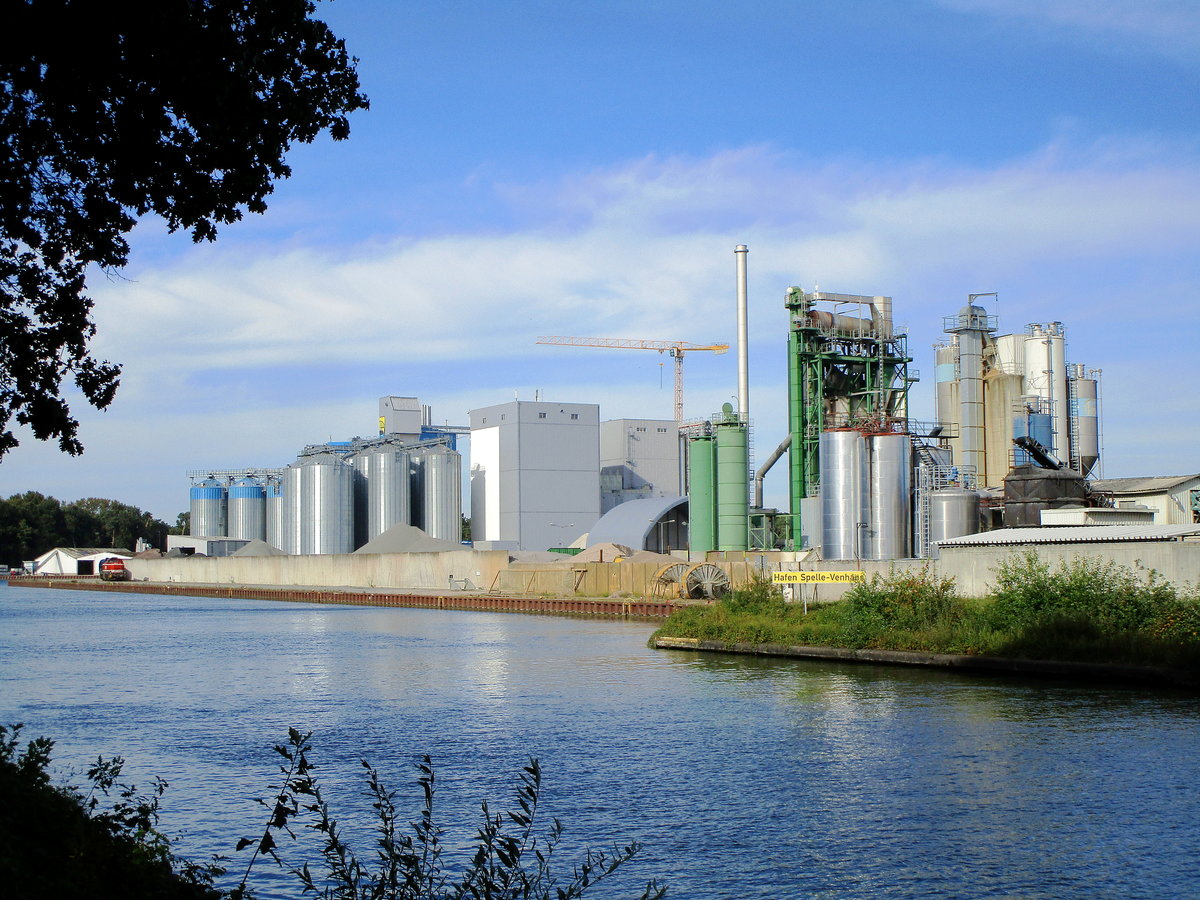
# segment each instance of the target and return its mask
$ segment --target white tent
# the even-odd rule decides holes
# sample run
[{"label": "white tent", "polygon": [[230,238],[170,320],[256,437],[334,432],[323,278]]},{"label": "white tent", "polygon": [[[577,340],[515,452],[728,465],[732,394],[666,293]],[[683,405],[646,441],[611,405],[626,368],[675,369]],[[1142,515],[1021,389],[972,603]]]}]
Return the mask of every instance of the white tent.
[{"label": "white tent", "polygon": [[34,574],[76,575],[83,574],[96,574],[99,562],[104,559],[115,557],[128,560],[133,555],[128,549],[110,548],[70,548],[60,547],[55,548],[40,556],[34,562]]}]

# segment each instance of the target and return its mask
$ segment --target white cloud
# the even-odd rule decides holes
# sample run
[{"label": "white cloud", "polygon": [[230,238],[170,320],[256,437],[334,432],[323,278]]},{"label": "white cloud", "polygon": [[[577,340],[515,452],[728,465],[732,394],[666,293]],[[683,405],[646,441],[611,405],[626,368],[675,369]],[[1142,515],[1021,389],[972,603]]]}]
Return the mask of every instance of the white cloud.
[{"label": "white cloud", "polygon": [[[280,465],[305,443],[369,432],[377,395],[413,392],[434,405],[436,417],[462,424],[468,410],[542,389],[557,398],[601,402],[603,415],[671,415],[669,360],[659,389],[657,356],[535,347],[541,334],[734,342],[734,245],[750,244],[752,380],[760,452],[783,434],[786,323],[781,298],[790,284],[895,297],[897,320],[911,326],[910,348],[929,377],[929,345],[940,337],[941,321],[973,290],[1000,290],[1003,330],[1020,330],[1028,321],[1066,321],[1076,357],[1101,367],[1139,355],[1105,409],[1111,474],[1138,473],[1147,465],[1135,435],[1155,427],[1154,392],[1178,380],[1179,355],[1143,351],[1165,315],[1172,347],[1200,344],[1200,316],[1190,299],[1198,273],[1193,251],[1200,236],[1200,162],[1189,149],[1141,141],[1114,141],[1080,148],[1063,143],[986,170],[925,159],[886,168],[850,160],[814,161],[755,146],[702,158],[644,159],[546,184],[503,187],[503,194],[530,224],[518,230],[401,237],[333,253],[318,249],[252,254],[232,241],[188,251],[175,263],[129,271],[130,281],[97,282],[98,353],[126,364],[125,385],[108,415],[81,412],[89,462],[59,466],[95,478],[100,466],[160,479],[173,467],[175,481],[159,486],[155,510],[171,511],[170,492],[183,496],[182,471],[206,465]],[[736,390],[733,355],[688,357],[688,415],[711,413]],[[25,446],[4,463],[0,491],[26,489],[57,451]],[[1169,469],[1199,469],[1181,436],[1165,445]]]}]

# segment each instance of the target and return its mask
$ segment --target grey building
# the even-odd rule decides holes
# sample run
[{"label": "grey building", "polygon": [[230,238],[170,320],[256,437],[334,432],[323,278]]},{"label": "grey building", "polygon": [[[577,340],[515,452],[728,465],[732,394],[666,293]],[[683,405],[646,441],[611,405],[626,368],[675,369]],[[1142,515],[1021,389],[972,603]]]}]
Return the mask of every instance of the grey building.
[{"label": "grey building", "polygon": [[600,424],[600,450],[601,512],[606,513],[617,505],[631,500],[682,496],[679,457],[679,437],[677,425],[672,420],[638,419],[614,419]]},{"label": "grey building", "polygon": [[474,540],[516,549],[537,550],[567,545],[588,530],[600,517],[599,450],[599,406],[592,404],[515,401],[470,412],[472,533]]}]

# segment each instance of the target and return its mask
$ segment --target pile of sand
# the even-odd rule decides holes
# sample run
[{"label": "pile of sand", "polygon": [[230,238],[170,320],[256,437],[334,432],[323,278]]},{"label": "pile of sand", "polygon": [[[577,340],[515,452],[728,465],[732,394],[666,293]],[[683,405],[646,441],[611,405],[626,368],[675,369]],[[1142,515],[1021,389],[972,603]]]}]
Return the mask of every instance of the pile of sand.
[{"label": "pile of sand", "polygon": [[633,555],[633,550],[626,545],[604,542],[592,546],[572,558],[576,562],[610,562],[615,561],[617,557],[627,557]]},{"label": "pile of sand", "polygon": [[249,542],[230,555],[234,557],[260,557],[283,556],[288,555],[283,551],[269,544],[262,540],[254,539]]},{"label": "pile of sand", "polygon": [[458,542],[434,538],[415,526],[404,524],[398,524],[379,535],[354,552],[361,554],[407,553],[432,552],[446,552],[471,548]]}]

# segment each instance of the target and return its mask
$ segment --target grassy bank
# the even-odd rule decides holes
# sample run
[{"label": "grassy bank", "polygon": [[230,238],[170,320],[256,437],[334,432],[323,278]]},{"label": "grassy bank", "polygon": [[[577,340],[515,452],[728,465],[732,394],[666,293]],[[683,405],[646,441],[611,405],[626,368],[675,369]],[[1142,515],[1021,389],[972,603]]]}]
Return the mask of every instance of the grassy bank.
[{"label": "grassy bank", "polygon": [[803,610],[799,604],[786,604],[775,586],[761,581],[735,593],[714,606],[685,608],[673,614],[655,636],[687,637],[728,642],[893,650],[1082,662],[1164,666],[1200,672],[1200,593],[1195,588],[1181,590],[1150,573],[1143,576],[1115,564],[1079,558],[1054,570],[1029,553],[999,566],[996,591],[987,598],[960,597],[951,579],[939,579],[927,571],[879,576],[851,590],[840,602]]}]

